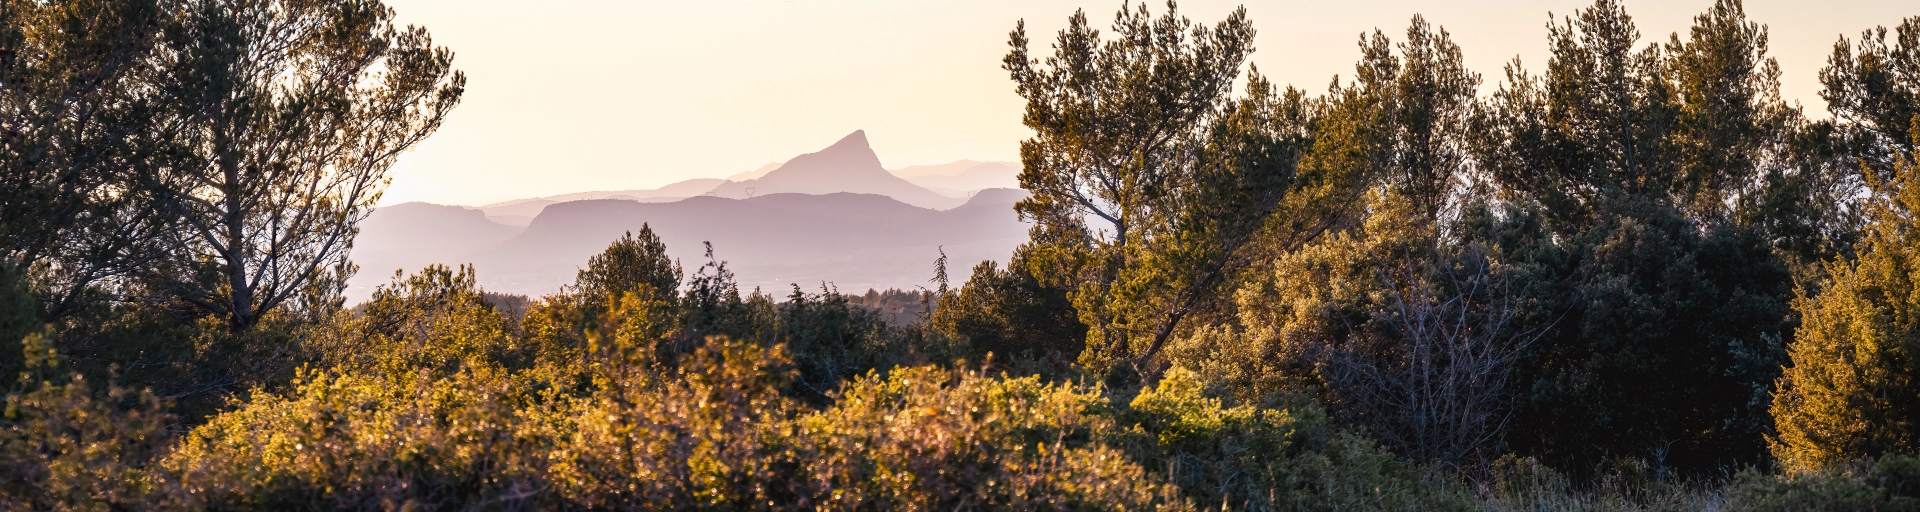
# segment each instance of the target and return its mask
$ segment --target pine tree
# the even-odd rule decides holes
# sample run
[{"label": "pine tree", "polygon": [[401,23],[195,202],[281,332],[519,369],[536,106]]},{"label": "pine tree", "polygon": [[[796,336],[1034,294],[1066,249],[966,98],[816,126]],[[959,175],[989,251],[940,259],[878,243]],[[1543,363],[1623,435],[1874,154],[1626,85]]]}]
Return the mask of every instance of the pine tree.
[{"label": "pine tree", "polygon": [[1736,210],[1774,166],[1795,114],[1778,103],[1775,68],[1765,55],[1765,28],[1747,21],[1738,1],[1722,0],[1667,45],[1638,46],[1639,31],[1618,1],[1600,0],[1550,29],[1552,55],[1543,78],[1509,67],[1509,80],[1479,115],[1477,155],[1509,203],[1470,218],[1460,232],[1501,250],[1501,259],[1513,265],[1514,290],[1527,297],[1520,328],[1544,332],[1517,368],[1518,405],[1507,438],[1516,450],[1582,471],[1608,457],[1635,456],[1697,470],[1756,460],[1764,453],[1767,384],[1777,379],[1792,279],[1759,221]]},{"label": "pine tree", "polygon": [[177,6],[163,38],[168,49],[160,58],[165,73],[155,81],[169,101],[165,121],[180,127],[175,142],[186,160],[160,181],[165,199],[182,214],[171,258],[151,272],[157,287],[209,314],[225,317],[235,329],[246,329],[276,307],[335,299],[354,269],[347,257],[358,222],[370,213],[387,183],[387,172],[398,157],[435,131],[464,93],[465,76],[451,68],[452,51],[434,45],[425,28],[393,26],[393,11],[376,0],[192,0]]},{"label": "pine tree", "polygon": [[0,2],[0,262],[28,276],[48,318],[61,318],[126,285],[125,278],[166,253],[166,236],[172,232],[174,216],[144,183],[147,177],[172,163],[168,129],[157,114],[159,93],[150,86],[166,2],[151,0],[73,1],[11,1]]},{"label": "pine tree", "polygon": [[1028,104],[1023,120],[1036,136],[1022,143],[1021,186],[1033,194],[1015,207],[1022,217],[1036,222],[1030,253],[1038,272],[1072,288],[1071,298],[1089,332],[1081,362],[1102,372],[1119,367],[1145,369],[1185,321],[1208,309],[1265,231],[1310,239],[1326,227],[1319,214],[1344,208],[1345,168],[1319,172],[1298,170],[1310,109],[1298,91],[1282,92],[1253,72],[1244,96],[1236,98],[1231,91],[1252,49],[1253,28],[1241,8],[1213,27],[1196,26],[1171,8],[1157,19],[1142,6],[1117,13],[1111,40],[1089,27],[1084,12],[1075,13],[1045,62],[1030,56],[1023,23],[1013,34],[1004,64]]},{"label": "pine tree", "polygon": [[680,265],[668,258],[664,244],[646,223],[636,235],[629,231],[611,244],[601,254],[590,257],[587,268],[578,271],[575,285],[583,300],[594,302],[618,299],[621,294],[632,293],[647,299],[675,302],[683,273]]}]

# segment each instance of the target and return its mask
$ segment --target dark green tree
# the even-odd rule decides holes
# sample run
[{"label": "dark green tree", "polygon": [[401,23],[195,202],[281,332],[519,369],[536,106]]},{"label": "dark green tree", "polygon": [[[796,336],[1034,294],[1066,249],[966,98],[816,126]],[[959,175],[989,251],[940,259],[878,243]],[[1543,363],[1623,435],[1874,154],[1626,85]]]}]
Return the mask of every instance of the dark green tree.
[{"label": "dark green tree", "polygon": [[164,36],[163,74],[156,85],[169,99],[165,122],[180,126],[178,141],[188,161],[158,184],[182,217],[171,259],[153,270],[157,288],[243,330],[274,309],[291,304],[320,307],[335,297],[354,268],[347,258],[358,222],[369,213],[387,182],[387,172],[397,157],[435,131],[461,97],[466,77],[451,69],[452,52],[434,45],[425,29],[392,25],[393,11],[376,0],[289,1],[285,0],[193,0],[179,4]]},{"label": "dark green tree", "polygon": [[1011,34],[1012,51],[1003,62],[1028,104],[1023,122],[1037,134],[1022,143],[1021,185],[1033,195],[1016,206],[1023,218],[1036,222],[1030,253],[1038,275],[1060,276],[1088,332],[1082,363],[1103,371],[1116,365],[1145,370],[1184,321],[1212,307],[1223,284],[1257,252],[1249,250],[1277,211],[1288,237],[1298,234],[1291,224],[1321,225],[1310,216],[1323,211],[1345,182],[1340,172],[1296,171],[1305,142],[1308,105],[1297,91],[1280,92],[1255,72],[1244,96],[1235,98],[1230,91],[1252,49],[1253,30],[1242,9],[1213,27],[1196,26],[1171,7],[1156,19],[1143,6],[1118,12],[1110,40],[1088,26],[1084,11],[1073,14],[1045,62],[1030,56],[1024,23]]},{"label": "dark green tree", "polygon": [[1357,67],[1358,87],[1377,98],[1379,113],[1380,159],[1384,164],[1384,175],[1379,177],[1392,191],[1405,197],[1423,218],[1439,220],[1466,188],[1470,162],[1469,129],[1481,76],[1466,69],[1461,50],[1443,28],[1437,30],[1416,14],[1407,30],[1405,41],[1397,45],[1399,55],[1394,54],[1388,37],[1376,30],[1372,38],[1361,40],[1362,60]]},{"label": "dark green tree", "polygon": [[1820,77],[1830,119],[1804,123],[1792,147],[1793,172],[1768,176],[1767,191],[1748,206],[1788,252],[1801,260],[1805,281],[1817,281],[1823,271],[1815,262],[1837,257],[1850,257],[1867,221],[1869,206],[1861,199],[1876,192],[1865,181],[1867,174],[1884,183],[1893,179],[1894,156],[1915,150],[1911,133],[1920,110],[1920,16],[1904,19],[1893,31],[1893,41],[1888,41],[1889,32],[1884,26],[1863,32],[1858,41],[1838,40]]},{"label": "dark green tree", "polygon": [[[1768,54],[1767,28],[1747,20],[1740,0],[1720,0],[1707,12],[1697,16],[1686,39],[1675,33],[1666,47],[1664,80],[1672,86],[1674,109],[1672,145],[1678,173],[1670,190],[1675,202],[1696,218],[1715,221],[1735,216],[1735,210],[1750,204],[1768,182],[1767,175],[1790,168],[1787,146],[1800,119],[1798,109],[1789,107],[1779,97],[1779,67]],[[1750,218],[1760,212],[1748,211],[1742,216]]]},{"label": "dark green tree", "polygon": [[1066,288],[1049,286],[1031,273],[1024,252],[1017,252],[1004,267],[989,259],[975,266],[969,279],[960,287],[941,298],[929,320],[932,328],[964,340],[971,351],[982,354],[991,353],[997,362],[1019,356],[1076,356],[1084,350],[1086,327],[1077,317]]},{"label": "dark green tree", "polygon": [[1917,148],[1912,133],[1920,116],[1920,16],[1905,18],[1893,31],[1894,41],[1888,42],[1889,31],[1884,27],[1864,31],[1858,41],[1850,41],[1843,37],[1835,44],[1827,66],[1819,73],[1823,88],[1821,95],[1848,138],[1847,145],[1860,170],[1873,172],[1881,181],[1891,181],[1895,156],[1910,154]]},{"label": "dark green tree", "polygon": [[1697,19],[1687,38],[1635,50],[1638,32],[1619,3],[1603,0],[1551,28],[1552,54],[1545,77],[1535,78],[1510,65],[1509,80],[1483,110],[1477,152],[1509,203],[1479,212],[1461,231],[1502,251],[1500,259],[1512,266],[1513,290],[1526,298],[1517,326],[1542,333],[1517,367],[1515,383],[1521,391],[1507,439],[1514,449],[1583,471],[1609,456],[1640,457],[1685,468],[1704,469],[1759,460],[1768,423],[1764,399],[1784,357],[1780,344],[1792,324],[1787,304],[1794,282],[1756,210],[1741,211],[1783,164],[1797,114],[1779,105],[1776,72],[1765,56],[1765,29],[1746,21],[1739,2],[1723,1]]},{"label": "dark green tree", "polygon": [[628,231],[601,253],[590,258],[587,267],[579,271],[575,284],[578,293],[589,301],[602,301],[628,292],[648,298],[672,303],[676,301],[682,274],[681,267],[667,256],[665,246],[646,223],[637,236]]},{"label": "dark green tree", "polygon": [[1551,56],[1545,77],[1531,75],[1517,61],[1506,66],[1507,82],[1496,91],[1476,121],[1478,161],[1509,194],[1540,205],[1557,220],[1577,225],[1605,195],[1664,193],[1675,175],[1673,158],[1662,158],[1668,151],[1674,115],[1670,88],[1659,78],[1661,59],[1657,45],[1635,50],[1640,34],[1620,4],[1602,0],[1561,22],[1548,24]]},{"label": "dark green tree", "polygon": [[162,3],[143,0],[81,1],[8,0],[0,3],[0,258],[29,275],[47,316],[67,316],[104,292],[125,291],[125,277],[165,254],[164,236],[173,228],[171,212],[157,201],[153,189],[143,186],[144,178],[171,165],[169,128],[157,120],[157,99],[150,85],[156,70],[153,59],[164,12]]}]

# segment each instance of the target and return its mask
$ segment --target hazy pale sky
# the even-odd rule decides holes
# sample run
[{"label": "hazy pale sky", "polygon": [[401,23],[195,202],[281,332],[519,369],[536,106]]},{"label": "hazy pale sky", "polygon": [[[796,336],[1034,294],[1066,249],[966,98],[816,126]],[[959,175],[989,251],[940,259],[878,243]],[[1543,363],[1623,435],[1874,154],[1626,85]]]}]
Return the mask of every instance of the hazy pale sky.
[{"label": "hazy pale sky", "polygon": [[[1105,28],[1120,5],[1118,1],[1048,0],[389,0],[401,22],[426,26],[438,42],[456,51],[455,65],[471,77],[464,101],[438,133],[400,160],[383,204],[413,201],[465,204],[583,191],[651,188],[686,179],[729,175],[825,147],[855,129],[864,129],[883,163],[891,168],[961,160],[1017,160],[1017,143],[1029,134],[1020,123],[1021,103],[1000,65],[1013,24],[1024,18],[1036,46],[1048,44],[1075,8],[1085,8],[1094,23]],[[1453,33],[1470,67],[1484,75],[1483,95],[1497,86],[1503,65],[1517,56],[1536,74],[1545,68],[1547,14],[1568,15],[1591,1],[1193,0],[1180,3],[1183,14],[1210,25],[1244,4],[1258,32],[1253,62],[1278,82],[1319,93],[1334,75],[1351,76],[1358,34],[1378,27],[1398,42],[1416,12]],[[1748,16],[1771,28],[1771,53],[1782,66],[1785,97],[1824,117],[1816,76],[1836,39],[1920,13],[1912,0],[1748,0]],[[1646,43],[1665,40],[1712,4],[1712,0],[1627,1]]]}]

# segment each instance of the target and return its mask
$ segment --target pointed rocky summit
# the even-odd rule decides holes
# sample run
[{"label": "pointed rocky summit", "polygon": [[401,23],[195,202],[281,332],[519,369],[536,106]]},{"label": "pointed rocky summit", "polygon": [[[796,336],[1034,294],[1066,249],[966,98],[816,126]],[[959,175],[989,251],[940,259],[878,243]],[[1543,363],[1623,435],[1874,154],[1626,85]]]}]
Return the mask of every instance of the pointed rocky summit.
[{"label": "pointed rocky summit", "polygon": [[756,179],[728,182],[714,189],[709,195],[738,199],[783,193],[826,194],[846,192],[883,195],[914,206],[933,209],[945,209],[957,206],[965,201],[939,194],[900,178],[885,170],[870,146],[863,130],[857,130],[818,152],[801,155]]}]

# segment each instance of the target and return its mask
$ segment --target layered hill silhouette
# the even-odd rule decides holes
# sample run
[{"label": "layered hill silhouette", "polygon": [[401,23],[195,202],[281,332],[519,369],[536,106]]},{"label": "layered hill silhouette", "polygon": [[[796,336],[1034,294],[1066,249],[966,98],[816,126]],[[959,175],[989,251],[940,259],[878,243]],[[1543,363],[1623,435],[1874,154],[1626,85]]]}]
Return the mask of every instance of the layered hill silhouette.
[{"label": "layered hill silhouette", "polygon": [[477,207],[488,217],[503,224],[525,226],[547,206],[563,202],[592,199],[622,199],[646,202],[670,202],[702,194],[725,182],[726,180],[711,178],[697,178],[674,183],[655,189],[585,192],[499,202]]},{"label": "layered hill silhouette", "polygon": [[1005,258],[1026,236],[1026,226],[1018,221],[1010,206],[1024,194],[1010,189],[980,194],[967,204],[943,212],[916,207],[883,196],[868,194],[774,194],[745,199],[700,196],[673,203],[642,203],[626,201],[579,201],[552,206],[520,235],[476,257],[475,264],[495,290],[535,294],[550,290],[555,283],[569,282],[590,257],[623,233],[648,223],[690,272],[704,263],[704,241],[713,243],[716,258],[727,261],[743,288],[758,287],[783,296],[792,283],[813,291],[827,281],[849,290],[924,285],[933,274],[933,262],[943,247],[955,263]]},{"label": "layered hill silhouette", "polygon": [[941,209],[952,208],[964,203],[964,199],[940,194],[914,184],[886,170],[870,147],[863,131],[856,131],[821,151],[798,156],[758,178],[727,182],[709,191],[707,195],[724,198],[743,199],[756,196],[788,193],[811,194],[854,193],[882,195],[920,208]]},{"label": "layered hill silhouette", "polygon": [[924,168],[909,168],[894,172],[911,183],[931,190],[942,191],[955,191],[964,194],[973,191],[994,188],[1019,188],[1018,177],[1020,169],[1017,164],[1002,162],[984,162],[963,161],[940,166],[927,166],[928,171],[910,175],[909,171]]},{"label": "layered hill silhouette", "polygon": [[704,178],[685,180],[654,189],[583,192],[497,202],[476,207],[494,221],[513,226],[525,226],[547,206],[570,201],[601,199],[624,199],[645,202],[671,202],[694,196],[709,196],[742,199],[758,195],[785,193],[819,194],[838,193],[858,193],[884,195],[909,204],[926,208],[945,209],[960,205],[974,192],[990,188],[1018,188],[1019,165],[1015,163],[962,160],[946,164],[907,167],[895,170],[885,170],[868,144],[863,130],[857,130],[825,149],[783,162],[770,163],[752,171],[736,173],[724,179]]},{"label": "layered hill silhouette", "polygon": [[775,162],[764,165],[752,171],[747,171],[734,174],[727,177],[726,181],[741,181],[759,178],[780,167],[785,162]]},{"label": "layered hill silhouette", "polygon": [[953,279],[962,281],[973,264],[986,259],[1004,260],[1026,237],[1027,225],[1018,220],[1011,205],[1025,196],[1024,190],[992,189],[980,192],[961,206],[942,211],[918,207],[876,194],[768,194],[746,199],[699,196],[665,204],[615,199],[571,201],[547,206],[524,230],[488,221],[478,209],[413,203],[378,209],[366,222],[354,257],[363,269],[349,285],[349,300],[363,300],[401,268],[410,273],[430,263],[474,263],[482,286],[492,291],[538,296],[556,291],[594,256],[622,234],[649,224],[691,274],[704,264],[704,242],[712,242],[717,259],[726,261],[745,291],[756,287],[783,297],[794,284],[815,292],[826,282],[846,291],[925,286],[942,247],[950,258]]},{"label": "layered hill silhouette", "polygon": [[412,202],[377,208],[360,225],[351,256],[362,269],[350,282],[350,297],[357,301],[370,294],[373,285],[386,283],[396,270],[415,271],[429,264],[438,263],[456,264],[469,262],[475,253],[495,247],[522,232],[524,228],[502,224],[488,218],[483,211],[465,207]]},{"label": "layered hill silhouette", "polygon": [[[1011,206],[1027,194],[1013,187],[1018,167],[1007,163],[967,161],[889,171],[883,168],[862,131],[855,131],[827,148],[726,179],[687,180],[656,189],[585,192],[501,202],[473,208],[410,202],[379,208],[362,224],[353,257],[362,269],[349,283],[348,300],[362,301],[399,271],[414,272],[430,264],[475,264],[481,284],[491,291],[539,296],[560,290],[591,257],[623,234],[649,224],[690,274],[706,263],[704,243],[712,242],[717,260],[727,261],[743,289],[757,288],[782,296],[795,284],[814,292],[826,282],[849,291],[893,288],[910,289],[927,284],[942,247],[950,258],[952,280],[964,280],[973,264],[985,259],[1004,260],[1026,237],[1028,225],[1019,221]],[[940,194],[913,181],[944,185]]]}]

